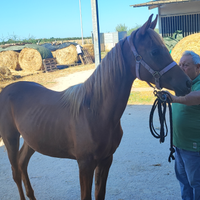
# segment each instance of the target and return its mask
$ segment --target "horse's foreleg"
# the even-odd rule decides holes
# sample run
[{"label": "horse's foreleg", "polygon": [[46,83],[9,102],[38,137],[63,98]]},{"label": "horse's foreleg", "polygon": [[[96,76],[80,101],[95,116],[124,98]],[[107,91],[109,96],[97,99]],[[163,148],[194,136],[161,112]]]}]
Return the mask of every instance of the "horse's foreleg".
[{"label": "horse's foreleg", "polygon": [[25,141],[24,142],[24,143],[21,149],[20,148],[19,163],[19,168],[21,171],[22,176],[22,180],[23,180],[26,191],[26,195],[28,196],[30,200],[36,200],[35,195],[34,197],[34,192],[31,186],[31,184],[28,176],[27,169],[28,164],[31,156],[32,156],[35,151],[30,147],[29,147]]},{"label": "horse's foreleg", "polygon": [[95,199],[98,200],[104,200],[105,198],[106,188],[106,184],[109,171],[111,164],[112,164],[113,156],[111,156],[107,158],[99,163],[95,171]]},{"label": "horse's foreleg", "polygon": [[78,160],[79,170],[79,175],[81,191],[81,200],[91,200],[91,192],[93,179],[94,169],[96,168],[96,164],[94,160],[92,159],[89,159],[85,160]]},{"label": "horse's foreleg", "polygon": [[25,200],[24,192],[23,191],[22,186],[21,173],[18,165],[19,149],[19,134],[15,134],[17,135],[15,137],[11,139],[5,138],[3,136],[3,140],[6,147],[10,163],[11,163],[11,165],[13,177],[14,180],[17,185],[19,191],[20,197],[21,200]]}]

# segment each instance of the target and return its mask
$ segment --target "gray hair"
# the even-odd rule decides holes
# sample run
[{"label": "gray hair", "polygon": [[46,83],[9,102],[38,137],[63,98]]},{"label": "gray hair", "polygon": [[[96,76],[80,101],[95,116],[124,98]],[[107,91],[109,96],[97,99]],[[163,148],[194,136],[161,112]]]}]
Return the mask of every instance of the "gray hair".
[{"label": "gray hair", "polygon": [[187,55],[191,55],[192,57],[192,61],[193,59],[194,64],[200,64],[200,56],[194,52],[192,51],[185,51],[182,55],[182,56]]}]

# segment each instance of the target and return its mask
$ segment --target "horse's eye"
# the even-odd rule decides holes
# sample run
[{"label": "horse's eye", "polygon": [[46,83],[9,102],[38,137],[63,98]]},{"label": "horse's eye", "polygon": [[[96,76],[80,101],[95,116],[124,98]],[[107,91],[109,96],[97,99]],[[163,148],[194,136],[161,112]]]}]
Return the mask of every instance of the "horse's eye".
[{"label": "horse's eye", "polygon": [[152,55],[153,56],[158,56],[159,54],[159,50],[158,49],[154,49],[154,51],[153,49],[151,53]]}]

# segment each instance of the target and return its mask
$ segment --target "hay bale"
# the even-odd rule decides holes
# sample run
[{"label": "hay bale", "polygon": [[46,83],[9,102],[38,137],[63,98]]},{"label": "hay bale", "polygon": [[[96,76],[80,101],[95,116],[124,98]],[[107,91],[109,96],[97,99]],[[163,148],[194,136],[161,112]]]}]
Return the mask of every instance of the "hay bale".
[{"label": "hay bale", "polygon": [[[14,77],[11,72],[6,66],[2,66],[1,68],[0,66],[0,81],[9,80],[14,80]],[[1,92],[1,88],[0,86],[0,90]]]},{"label": "hay bale", "polygon": [[90,55],[94,57],[94,45],[92,44],[83,44],[85,45],[80,45],[84,48],[82,49],[86,49]]},{"label": "hay bale", "polygon": [[179,63],[181,57],[183,52],[187,50],[189,50],[193,51],[199,55],[200,55],[200,33],[195,33],[197,34],[193,34],[186,37],[180,40],[175,46],[172,50],[171,54],[173,59],[178,63]]},{"label": "hay bale", "polygon": [[78,57],[76,49],[77,48],[73,45],[69,45],[69,46],[62,49],[59,49],[55,51],[52,51],[53,57],[55,57],[58,64],[68,65],[71,64],[76,63],[78,61]]},{"label": "hay bale", "polygon": [[95,58],[94,57],[94,45],[92,44],[85,44],[80,46],[84,47],[83,48],[83,50],[86,49],[90,55],[94,63]]},{"label": "hay bale", "polygon": [[41,70],[43,65],[42,63],[42,59],[41,54],[35,49],[29,48],[26,48],[22,49],[22,50],[19,55],[19,63],[22,69],[22,70],[29,71],[36,71]]},{"label": "hay bale", "polygon": [[1,66],[3,67],[0,67],[0,74],[6,76],[10,76],[11,75],[11,71],[5,66]]},{"label": "hay bale", "polygon": [[52,54],[55,59],[56,57],[56,51],[51,51]]},{"label": "hay bale", "polygon": [[10,69],[17,70],[21,70],[21,68],[19,62],[19,53],[14,51],[2,51],[0,54],[0,66],[4,66]]}]

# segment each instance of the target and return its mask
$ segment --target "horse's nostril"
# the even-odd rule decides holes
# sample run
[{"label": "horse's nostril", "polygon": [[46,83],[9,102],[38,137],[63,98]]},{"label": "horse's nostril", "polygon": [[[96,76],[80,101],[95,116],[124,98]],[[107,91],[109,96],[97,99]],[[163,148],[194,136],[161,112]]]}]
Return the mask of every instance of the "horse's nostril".
[{"label": "horse's nostril", "polygon": [[186,86],[189,88],[191,88],[192,84],[192,81],[188,80],[186,82]]}]

